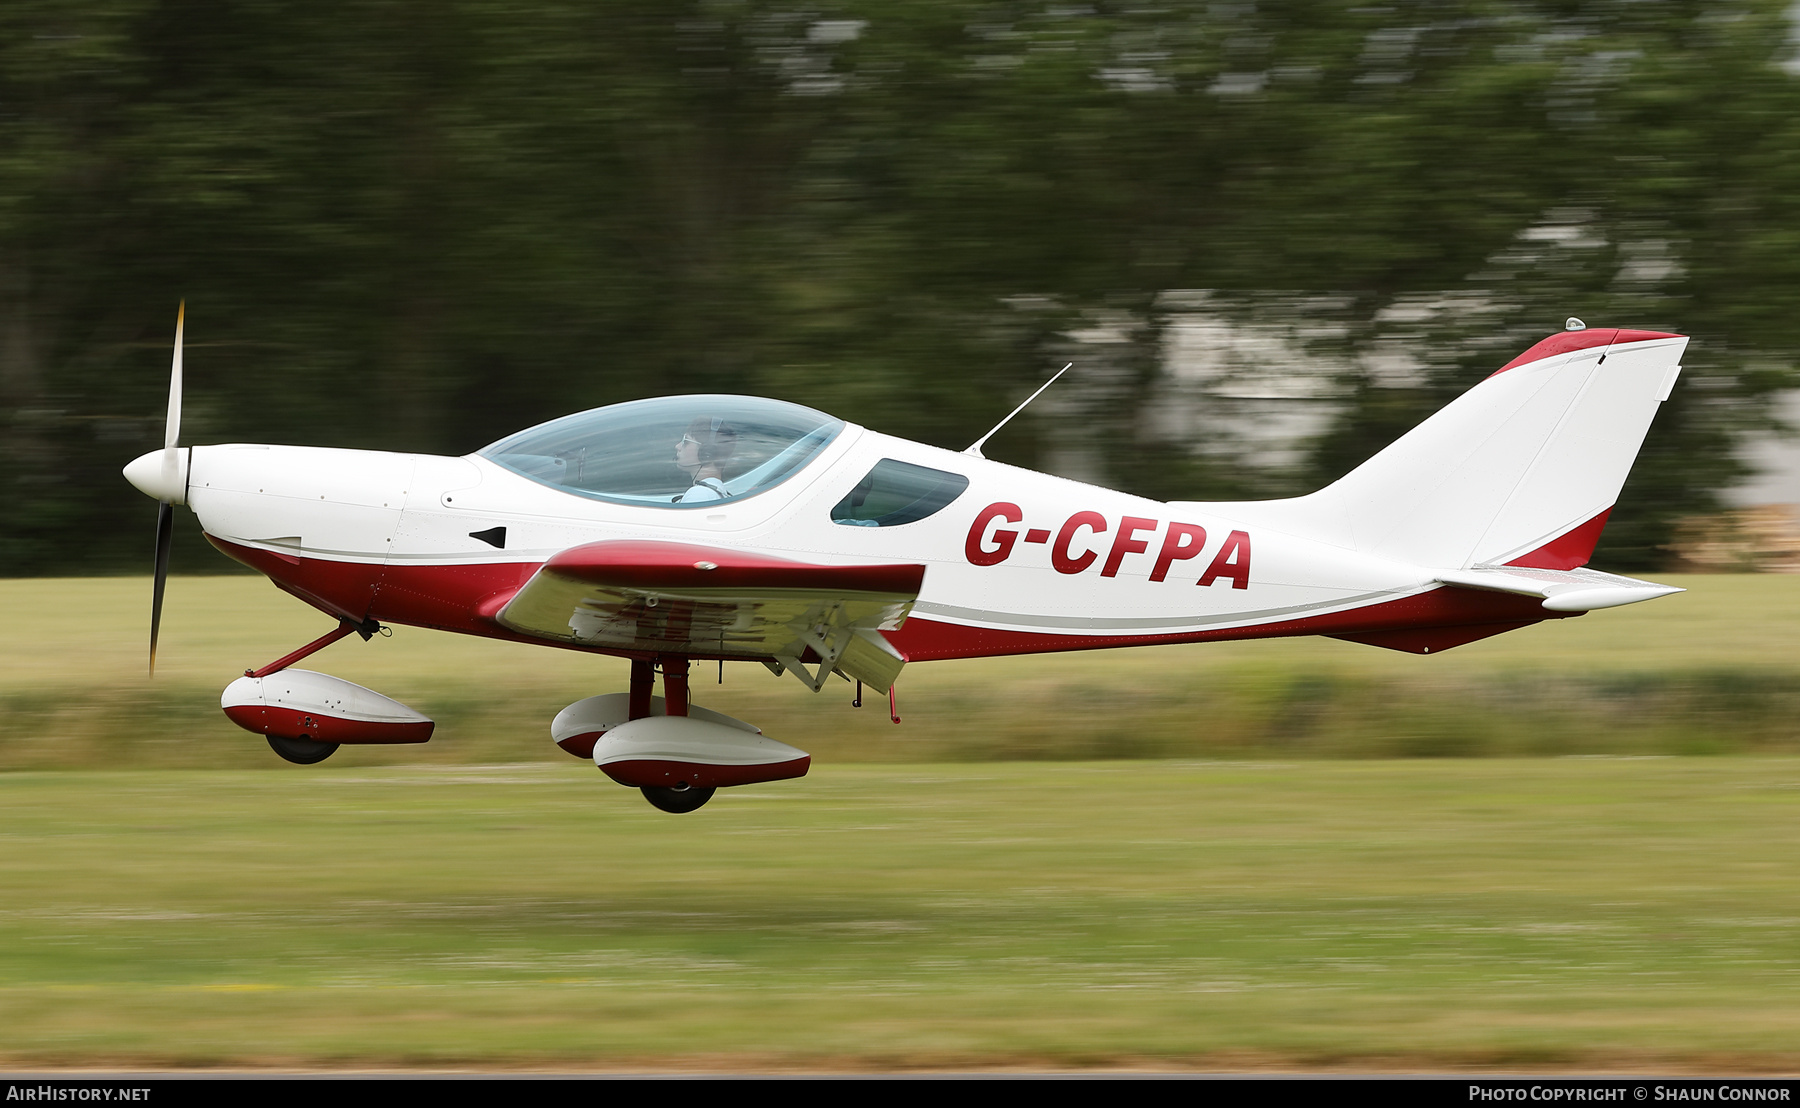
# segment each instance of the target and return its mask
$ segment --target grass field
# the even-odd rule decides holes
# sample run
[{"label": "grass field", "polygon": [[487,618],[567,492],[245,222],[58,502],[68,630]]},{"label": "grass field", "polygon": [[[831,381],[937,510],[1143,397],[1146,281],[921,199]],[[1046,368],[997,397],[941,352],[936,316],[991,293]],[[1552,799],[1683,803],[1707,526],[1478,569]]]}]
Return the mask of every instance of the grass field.
[{"label": "grass field", "polygon": [[1792,848],[1800,807],[1800,759],[1661,758],[1242,763],[1129,762],[827,767],[781,788],[733,790],[693,817],[664,816],[577,765],[373,767],[348,772],[100,771],[0,774],[0,1064],[11,1066],[533,1067],[673,1070],[1063,1067],[1775,1070],[1800,1069],[1800,864]]},{"label": "grass field", "polygon": [[[444,721],[423,750],[344,751],[317,768],[287,767],[217,713],[217,691],[232,675],[324,630],[324,620],[251,578],[175,579],[157,683],[142,680],[143,581],[0,582],[0,927],[0,1066],[445,1067],[654,1070],[1166,1067],[1791,1072],[1800,1068],[1800,761],[1793,707],[1800,684],[1800,578],[1689,578],[1684,596],[1525,631],[1428,659],[1310,639],[916,666],[901,678],[903,725],[740,665],[696,697],[819,754],[807,779],[725,792],[699,814],[668,817],[547,744],[547,719],[569,699],[623,686],[619,662],[401,630],[392,639],[334,645],[314,665],[401,697]],[[1752,751],[1727,757],[1641,756],[1658,751]]]}]

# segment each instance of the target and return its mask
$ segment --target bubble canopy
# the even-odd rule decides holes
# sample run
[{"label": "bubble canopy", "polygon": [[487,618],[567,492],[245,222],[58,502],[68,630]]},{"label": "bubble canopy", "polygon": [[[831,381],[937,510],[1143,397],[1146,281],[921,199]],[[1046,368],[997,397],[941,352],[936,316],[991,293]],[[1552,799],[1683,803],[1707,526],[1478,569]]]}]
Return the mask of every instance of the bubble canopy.
[{"label": "bubble canopy", "polygon": [[530,479],[578,495],[609,502],[672,508],[705,507],[754,495],[780,484],[810,462],[846,426],[842,420],[796,404],[763,398],[731,395],[696,395],[632,401],[566,416],[509,436],[478,451],[478,455]]}]

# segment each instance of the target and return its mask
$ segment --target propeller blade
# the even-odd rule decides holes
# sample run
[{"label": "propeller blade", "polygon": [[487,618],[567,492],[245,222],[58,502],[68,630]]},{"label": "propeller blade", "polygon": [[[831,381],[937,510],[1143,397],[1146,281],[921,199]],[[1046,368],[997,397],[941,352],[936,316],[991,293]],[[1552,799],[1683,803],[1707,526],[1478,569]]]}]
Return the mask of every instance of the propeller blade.
[{"label": "propeller blade", "polygon": [[164,487],[174,485],[179,473],[179,459],[177,451],[181,417],[183,354],[183,334],[185,318],[185,300],[179,308],[171,375],[169,397],[165,429],[165,449],[162,463]]},{"label": "propeller blade", "polygon": [[173,532],[173,505],[168,501],[160,501],[158,514],[153,589],[153,603],[150,633],[149,674],[153,677],[154,671],[166,582],[169,566]]},{"label": "propeller blade", "polygon": [[[185,300],[179,306],[166,421],[163,467],[166,487],[174,483],[179,467],[177,449],[181,416],[183,353],[183,337],[185,318]],[[173,505],[170,500],[160,500],[158,510],[149,657],[149,674],[153,677],[173,534]]]},{"label": "propeller blade", "polygon": [[181,417],[183,358],[183,334],[185,315],[185,301],[182,301],[178,310],[178,321],[175,339],[165,434],[165,448],[173,450],[178,442]]}]

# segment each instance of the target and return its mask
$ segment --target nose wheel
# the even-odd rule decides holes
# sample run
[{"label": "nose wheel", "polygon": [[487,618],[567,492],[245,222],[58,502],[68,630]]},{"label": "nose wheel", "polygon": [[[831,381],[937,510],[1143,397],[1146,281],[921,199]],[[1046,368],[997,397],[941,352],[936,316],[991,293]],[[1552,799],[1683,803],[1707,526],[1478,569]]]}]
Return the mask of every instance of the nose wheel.
[{"label": "nose wheel", "polygon": [[285,760],[298,765],[311,765],[323,761],[338,749],[339,744],[320,742],[307,739],[291,739],[270,734],[266,736],[268,744],[275,753]]},{"label": "nose wheel", "polygon": [[709,801],[715,792],[715,787],[702,787],[679,784],[674,786],[644,786],[640,791],[653,806],[665,812],[680,814],[695,811]]}]

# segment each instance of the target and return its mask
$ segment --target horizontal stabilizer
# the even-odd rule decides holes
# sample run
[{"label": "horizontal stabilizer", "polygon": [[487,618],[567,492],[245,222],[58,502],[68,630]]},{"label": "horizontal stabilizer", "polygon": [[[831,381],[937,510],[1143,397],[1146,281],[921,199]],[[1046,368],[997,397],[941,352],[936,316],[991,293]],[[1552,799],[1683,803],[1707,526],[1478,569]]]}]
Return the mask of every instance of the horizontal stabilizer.
[{"label": "horizontal stabilizer", "polygon": [[1469,569],[1440,572],[1435,579],[1440,583],[1456,587],[1509,593],[1542,598],[1542,607],[1549,611],[1580,612],[1625,605],[1685,591],[1680,588],[1587,569],[1554,570],[1507,566],[1477,566]]}]

